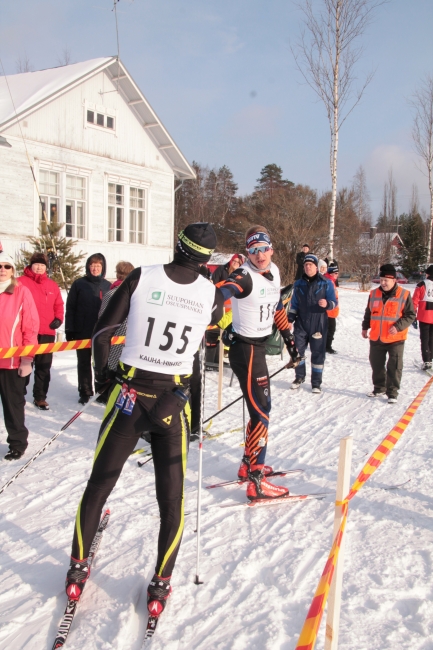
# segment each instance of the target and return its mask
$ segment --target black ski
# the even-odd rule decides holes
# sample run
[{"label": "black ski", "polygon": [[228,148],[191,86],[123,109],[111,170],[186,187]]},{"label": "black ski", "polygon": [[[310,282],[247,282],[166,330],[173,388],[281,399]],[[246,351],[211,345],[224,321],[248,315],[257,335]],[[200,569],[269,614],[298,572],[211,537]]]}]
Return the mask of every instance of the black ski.
[{"label": "black ski", "polygon": [[[211,485],[206,486],[207,489],[209,489],[231,485],[235,485],[235,484],[239,485],[246,484],[247,480],[234,479],[234,480],[226,481]],[[271,477],[291,475],[294,474],[301,473],[305,470],[299,469],[293,470],[284,470],[274,471],[266,475],[266,478]]]},{"label": "black ski", "polygon": [[[51,650],[55,650],[64,646],[66,642],[77,608],[81,598],[81,597],[77,600],[68,599],[64,614],[58,629],[55,641]],[[104,513],[90,548],[88,561],[90,567],[93,563],[95,556],[100,544],[103,533],[108,524],[110,514],[110,510],[106,510]]]}]

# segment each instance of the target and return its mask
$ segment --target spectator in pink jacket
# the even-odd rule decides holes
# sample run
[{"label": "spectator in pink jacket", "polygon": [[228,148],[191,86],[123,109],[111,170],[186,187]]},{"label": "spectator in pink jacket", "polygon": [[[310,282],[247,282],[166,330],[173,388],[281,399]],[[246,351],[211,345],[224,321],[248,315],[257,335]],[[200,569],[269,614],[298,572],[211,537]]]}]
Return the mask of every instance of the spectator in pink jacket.
[{"label": "spectator in pink jacket", "polygon": [[[6,348],[25,345],[36,345],[39,326],[39,319],[35,303],[29,290],[23,284],[18,284],[14,276],[15,270],[15,264],[12,258],[4,252],[0,243],[0,348]],[[26,378],[32,371],[33,356],[15,357],[0,360],[0,396],[3,407],[4,421],[8,436],[9,452],[5,455],[5,460],[12,460],[19,459],[24,453],[27,447],[28,431],[25,425],[25,401],[24,397]]]},{"label": "spectator in pink jacket", "polygon": [[[47,275],[48,260],[44,252],[35,252],[32,256],[28,265],[24,270],[24,275],[17,280],[29,289],[35,302],[40,322],[38,336],[38,343],[51,343],[55,341],[55,331],[62,323],[64,319],[64,306],[60,291],[56,282],[50,279]],[[53,355],[49,353],[34,356],[34,380],[33,391],[34,405],[41,410],[49,410],[49,406],[46,400],[50,381],[50,372]],[[26,382],[29,383],[30,375]]]}]

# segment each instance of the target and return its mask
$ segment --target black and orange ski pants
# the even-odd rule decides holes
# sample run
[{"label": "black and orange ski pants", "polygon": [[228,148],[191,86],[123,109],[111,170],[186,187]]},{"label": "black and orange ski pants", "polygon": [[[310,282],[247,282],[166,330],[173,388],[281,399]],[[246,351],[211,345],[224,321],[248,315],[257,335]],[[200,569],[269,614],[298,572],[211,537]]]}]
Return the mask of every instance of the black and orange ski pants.
[{"label": "black and orange ski pants", "polygon": [[269,416],[271,408],[270,381],[266,360],[264,344],[253,344],[237,339],[232,344],[229,350],[229,359],[231,367],[238,379],[248,410],[250,418],[247,426],[245,448],[245,455],[250,458],[251,464],[264,464],[268,439]]}]

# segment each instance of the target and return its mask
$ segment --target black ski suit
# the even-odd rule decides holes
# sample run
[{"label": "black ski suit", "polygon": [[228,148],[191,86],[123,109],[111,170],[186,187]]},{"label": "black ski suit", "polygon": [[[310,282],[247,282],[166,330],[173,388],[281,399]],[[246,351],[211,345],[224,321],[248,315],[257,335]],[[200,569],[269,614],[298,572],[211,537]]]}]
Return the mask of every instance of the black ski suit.
[{"label": "black ski suit", "polygon": [[[184,408],[182,403],[168,426],[160,426],[149,413],[157,400],[161,398],[159,405],[163,410],[168,403],[172,409],[173,390],[179,388],[184,392],[189,386],[189,375],[176,376],[142,370],[119,362],[115,385],[112,386],[100,430],[91,475],[78,508],[72,548],[72,557],[78,559],[86,558],[100,519],[103,506],[119,478],[124,464],[136,445],[142,431],[150,431],[155,477],[156,493],[160,514],[160,525],[157,562],[155,570],[158,575],[166,577],[171,575],[180,545],[184,522],[184,484],[190,429],[188,402]],[[136,268],[125,280],[113,295],[94,330],[93,349],[96,378],[106,373],[112,330],[128,316],[132,295],[140,282],[141,268]],[[163,266],[167,276],[178,284],[189,284],[195,281],[198,275],[198,265],[187,261],[183,265],[173,262]],[[124,414],[115,404],[124,383],[137,391],[137,399],[131,415]],[[223,310],[223,297],[216,287],[212,323],[216,322],[221,318]]]}]

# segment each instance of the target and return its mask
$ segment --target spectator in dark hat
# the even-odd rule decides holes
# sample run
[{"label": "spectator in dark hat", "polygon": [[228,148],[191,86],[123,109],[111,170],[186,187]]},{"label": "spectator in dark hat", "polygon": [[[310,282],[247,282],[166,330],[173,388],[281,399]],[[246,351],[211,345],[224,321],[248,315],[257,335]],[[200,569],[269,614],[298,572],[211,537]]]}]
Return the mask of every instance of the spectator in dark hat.
[{"label": "spectator in dark hat", "polygon": [[[103,298],[110,288],[110,283],[105,279],[106,269],[106,259],[101,253],[91,255],[87,260],[85,276],[74,281],[69,292],[66,304],[66,316],[65,325],[66,337],[68,341],[75,340],[88,339],[92,337],[93,329],[97,321]],[[77,350],[78,387],[80,404],[86,404],[93,393],[93,385],[91,361],[91,348]]]},{"label": "spectator in dark hat", "polygon": [[[47,276],[48,259],[44,252],[34,252],[30,260],[29,265],[25,267],[23,275],[17,281],[29,289],[35,302],[39,317],[38,344],[55,342],[55,331],[64,321],[64,306],[58,284]],[[49,410],[49,406],[46,400],[50,382],[50,371],[52,363],[53,355],[50,353],[34,355],[34,380],[33,391],[34,405],[41,410]],[[31,376],[27,375],[27,385]]]},{"label": "spectator in dark hat", "polygon": [[395,267],[391,264],[386,264],[380,267],[380,286],[371,290],[362,325],[362,335],[365,339],[370,338],[370,353],[369,358],[372,369],[373,390],[367,395],[372,398],[387,394],[389,404],[396,403],[401,380],[403,365],[404,342],[407,338],[408,328],[415,319],[415,311],[410,292],[397,284]]},{"label": "spectator in dark hat", "polygon": [[296,270],[295,280],[297,280],[301,278],[304,272],[304,261],[305,255],[309,254],[310,248],[309,246],[306,242],[302,247],[301,251],[297,253],[296,258],[297,272]]},{"label": "spectator in dark hat", "polygon": [[433,264],[426,269],[426,278],[417,284],[413,296],[413,304],[417,314],[417,320],[419,323],[422,359],[423,363],[423,370],[430,371],[432,367],[433,353]]}]

